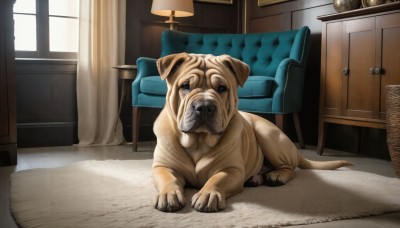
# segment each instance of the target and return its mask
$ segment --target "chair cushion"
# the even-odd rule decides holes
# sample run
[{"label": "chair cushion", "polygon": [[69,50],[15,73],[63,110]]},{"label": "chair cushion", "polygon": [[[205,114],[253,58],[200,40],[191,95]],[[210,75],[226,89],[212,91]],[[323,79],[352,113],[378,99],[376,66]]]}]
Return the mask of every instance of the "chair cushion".
[{"label": "chair cushion", "polygon": [[159,108],[163,108],[165,104],[165,95],[160,96],[156,95],[152,95],[141,93],[138,96],[138,103],[134,106],[141,107]]},{"label": "chair cushion", "polygon": [[263,76],[250,76],[245,83],[243,87],[239,87],[238,92],[239,99],[240,98],[255,98],[268,97],[272,97],[272,93],[274,86],[275,82],[273,77]]},{"label": "chair cushion", "polygon": [[[272,77],[262,76],[250,76],[246,82],[243,87],[239,87],[238,94],[239,98],[252,98],[271,97],[274,83],[274,79]],[[167,87],[166,82],[161,79],[160,76],[150,76],[142,79],[140,83],[140,91],[143,93],[153,95],[165,95],[167,92]]]},{"label": "chair cushion", "polygon": [[147,76],[149,77],[144,77],[140,82],[140,92],[147,94],[156,95],[163,95],[165,96],[167,92],[167,86],[166,82],[161,79],[160,76]]}]

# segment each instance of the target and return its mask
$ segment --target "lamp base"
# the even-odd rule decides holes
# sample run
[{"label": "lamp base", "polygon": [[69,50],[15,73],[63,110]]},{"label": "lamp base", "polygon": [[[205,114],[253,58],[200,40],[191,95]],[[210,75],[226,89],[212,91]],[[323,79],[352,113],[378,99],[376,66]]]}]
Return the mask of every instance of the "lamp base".
[{"label": "lamp base", "polygon": [[168,20],[165,21],[165,23],[170,24],[170,30],[177,30],[177,28],[178,22],[174,20],[175,18],[175,11],[171,11],[171,13]]},{"label": "lamp base", "polygon": [[166,22],[165,20],[165,23],[170,25],[170,30],[177,30],[178,24],[180,24],[176,21],[167,20]]}]

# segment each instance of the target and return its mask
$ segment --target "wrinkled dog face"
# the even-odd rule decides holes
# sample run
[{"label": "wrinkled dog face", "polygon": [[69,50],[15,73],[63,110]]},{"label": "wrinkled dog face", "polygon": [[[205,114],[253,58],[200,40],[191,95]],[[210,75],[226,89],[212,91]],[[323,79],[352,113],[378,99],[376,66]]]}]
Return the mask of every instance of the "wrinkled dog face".
[{"label": "wrinkled dog face", "polygon": [[[178,117],[179,123],[179,127],[182,132],[189,133],[208,133],[216,135],[222,134],[226,125],[227,119],[227,115],[230,111],[230,105],[233,103],[228,101],[230,92],[234,90],[227,80],[221,75],[224,75],[220,68],[214,68],[209,65],[213,64],[205,58],[196,63],[198,69],[203,69],[201,70],[195,70],[180,78],[178,83],[179,93],[179,97],[183,104],[179,107],[183,115]],[[235,100],[232,105],[235,105]]]},{"label": "wrinkled dog face", "polygon": [[230,120],[237,109],[237,89],[238,85],[243,85],[248,75],[248,67],[242,62],[225,55],[221,56],[201,55],[181,53],[179,54],[167,56],[158,60],[157,65],[162,78],[167,79],[168,89],[167,97],[169,106],[168,108],[171,115],[175,117],[178,127],[182,133],[188,136],[196,134],[207,134],[215,138],[219,138],[223,133]]}]

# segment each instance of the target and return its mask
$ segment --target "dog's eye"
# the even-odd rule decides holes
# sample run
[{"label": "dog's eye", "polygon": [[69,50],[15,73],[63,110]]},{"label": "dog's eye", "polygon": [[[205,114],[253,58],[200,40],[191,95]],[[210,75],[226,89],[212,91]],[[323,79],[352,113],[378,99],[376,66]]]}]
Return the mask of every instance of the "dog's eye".
[{"label": "dog's eye", "polygon": [[190,86],[189,83],[184,83],[183,85],[182,83],[181,89],[186,90],[190,90]]},{"label": "dog's eye", "polygon": [[217,90],[218,93],[222,93],[227,91],[227,88],[224,86],[220,85]]}]

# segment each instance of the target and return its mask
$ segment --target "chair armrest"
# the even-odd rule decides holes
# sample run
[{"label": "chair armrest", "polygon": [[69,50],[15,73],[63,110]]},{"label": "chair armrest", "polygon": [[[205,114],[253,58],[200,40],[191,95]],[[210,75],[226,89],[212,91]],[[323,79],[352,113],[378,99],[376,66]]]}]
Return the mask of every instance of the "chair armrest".
[{"label": "chair armrest", "polygon": [[277,69],[275,80],[277,87],[274,92],[273,97],[272,107],[272,111],[276,113],[288,113],[300,111],[302,106],[303,91],[304,85],[304,81],[305,67],[300,64],[302,63],[292,59],[289,58],[282,60]]},{"label": "chair armrest", "polygon": [[157,59],[150,58],[144,57],[139,57],[136,62],[137,66],[137,74],[135,79],[132,83],[132,105],[133,105],[137,104],[137,98],[140,92],[140,82],[144,77],[151,76],[159,75],[156,64]]},{"label": "chair armrest", "polygon": [[135,81],[139,81],[144,77],[150,76],[159,75],[156,64],[157,59],[144,57],[139,57],[136,62],[137,66],[137,75],[135,79]]}]

